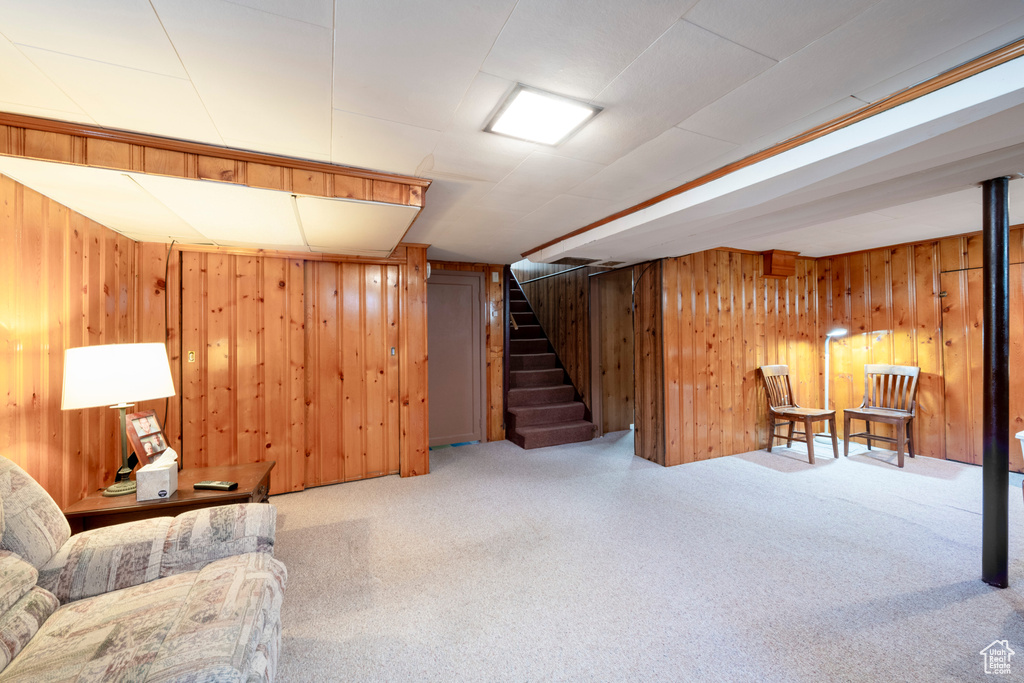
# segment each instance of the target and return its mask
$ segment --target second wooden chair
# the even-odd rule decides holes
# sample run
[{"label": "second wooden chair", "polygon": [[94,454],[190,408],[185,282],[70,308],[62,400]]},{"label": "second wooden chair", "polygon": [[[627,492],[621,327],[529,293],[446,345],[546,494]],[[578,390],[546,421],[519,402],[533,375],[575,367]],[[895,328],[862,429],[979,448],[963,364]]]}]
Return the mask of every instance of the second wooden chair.
[{"label": "second wooden chair", "polygon": [[[857,437],[865,437],[869,451],[873,439],[895,444],[898,458],[898,467],[904,467],[904,450],[908,450],[910,457],[914,457],[913,420],[916,414],[916,392],[920,367],[873,364],[865,364],[865,389],[863,401],[859,408],[844,409],[844,455],[848,455],[849,439]],[[896,434],[894,438],[871,433],[871,421],[894,425]],[[851,419],[865,420],[865,432],[850,433]]]},{"label": "second wooden chair", "polygon": [[[813,426],[815,422],[828,421],[835,459],[839,457],[836,431],[835,410],[803,408],[796,404],[792,393],[787,365],[767,365],[760,368],[762,379],[767,393],[769,408],[769,420],[771,432],[768,448],[768,453],[772,450],[775,438],[787,438],[787,447],[791,447],[794,440],[806,443],[809,462],[814,465],[814,435]],[[776,432],[777,426],[788,424],[788,431],[785,435]],[[803,425],[804,431],[795,431],[795,425],[798,421]]]}]

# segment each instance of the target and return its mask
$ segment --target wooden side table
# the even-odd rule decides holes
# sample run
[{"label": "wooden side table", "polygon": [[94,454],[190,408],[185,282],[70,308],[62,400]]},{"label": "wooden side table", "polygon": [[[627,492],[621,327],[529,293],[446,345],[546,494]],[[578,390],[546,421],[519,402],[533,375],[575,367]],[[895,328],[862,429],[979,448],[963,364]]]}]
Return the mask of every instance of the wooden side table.
[{"label": "wooden side table", "polygon": [[[267,502],[270,484],[270,473],[277,462],[269,462],[202,468],[186,468],[178,472],[178,490],[168,498],[138,502],[134,495],[114,497],[104,497],[99,489],[85,498],[67,507],[63,512],[71,527],[73,533],[143,519],[165,516],[174,516],[191,510],[236,503],[254,503]],[[239,487],[232,491],[193,490],[193,483],[206,480],[236,481]]]}]

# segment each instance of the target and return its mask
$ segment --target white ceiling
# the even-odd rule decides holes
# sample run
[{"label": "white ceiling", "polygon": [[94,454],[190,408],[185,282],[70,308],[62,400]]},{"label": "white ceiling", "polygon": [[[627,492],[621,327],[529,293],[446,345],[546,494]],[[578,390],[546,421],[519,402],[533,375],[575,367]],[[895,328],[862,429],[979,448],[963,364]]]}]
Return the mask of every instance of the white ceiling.
[{"label": "white ceiling", "polygon": [[[407,0],[305,0],[285,3],[268,0],[0,0],[0,111],[47,117],[433,179],[422,212],[405,239],[431,244],[432,259],[514,262],[522,252],[1024,36],[1024,3],[1017,0],[599,0],[586,3],[545,0],[452,0],[430,3]],[[1001,137],[977,120],[955,159],[924,143],[913,144],[767,202],[751,194],[711,223],[683,216],[577,248],[619,260],[686,253],[701,245],[834,252],[976,229],[977,194],[964,190],[1017,158],[987,156],[1024,142],[1024,115],[1004,117]],[[135,190],[119,181],[126,174],[101,173],[77,179],[89,192],[66,193],[131,236],[164,235],[195,241],[256,242],[252,232],[233,233],[231,217],[208,206],[243,206],[245,189],[207,182],[172,209],[145,203],[160,183],[131,173]],[[518,81],[600,104],[604,111],[572,139],[554,148],[483,133],[481,128]],[[302,213],[306,248],[333,251],[356,248],[309,228],[316,223],[328,234],[341,208],[304,208],[304,199],[291,208]],[[268,247],[294,243],[295,233],[264,237]],[[387,233],[371,222],[365,233]]]}]

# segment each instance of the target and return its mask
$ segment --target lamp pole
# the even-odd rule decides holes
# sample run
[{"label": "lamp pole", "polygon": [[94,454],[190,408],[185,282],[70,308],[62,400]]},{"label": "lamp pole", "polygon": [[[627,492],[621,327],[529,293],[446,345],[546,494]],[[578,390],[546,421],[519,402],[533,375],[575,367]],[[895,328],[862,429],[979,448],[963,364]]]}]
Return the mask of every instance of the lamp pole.
[{"label": "lamp pole", "polygon": [[[844,336],[849,332],[846,328],[836,328],[827,333],[825,340],[825,399],[824,406],[827,411],[829,408],[830,365],[830,347],[832,339]],[[816,438],[819,437],[831,439],[831,433],[827,431],[815,435]]]}]

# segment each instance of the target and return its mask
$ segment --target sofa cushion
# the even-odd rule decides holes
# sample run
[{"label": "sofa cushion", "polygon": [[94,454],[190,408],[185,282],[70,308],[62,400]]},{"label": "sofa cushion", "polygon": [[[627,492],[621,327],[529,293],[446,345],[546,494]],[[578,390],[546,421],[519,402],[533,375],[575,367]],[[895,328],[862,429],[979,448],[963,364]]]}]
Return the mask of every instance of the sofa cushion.
[{"label": "sofa cushion", "polygon": [[0,551],[0,615],[4,614],[36,584],[38,576],[37,570],[17,555],[8,551]]},{"label": "sofa cushion", "polygon": [[53,682],[97,680],[174,681],[245,681],[270,680],[274,674],[280,637],[280,609],[286,577],[284,566],[266,553],[239,555],[214,562],[201,569],[71,603],[57,610],[4,673],[3,683],[44,680]]},{"label": "sofa cushion", "polygon": [[164,554],[160,576],[167,576],[197,569],[216,559],[252,552],[264,552],[272,554],[276,528],[276,509],[273,505],[256,503],[212,507],[183,513],[173,519],[163,549]]},{"label": "sofa cushion", "polygon": [[38,569],[43,567],[70,536],[70,527],[60,508],[44,489],[12,461],[0,456],[0,497],[4,511],[4,528],[0,543],[0,548],[14,552]]},{"label": "sofa cushion", "polygon": [[159,578],[163,548],[172,517],[160,517],[90,530],[73,536],[39,572],[38,585],[54,593],[61,603],[65,603],[140,584]]},{"label": "sofa cushion", "polygon": [[5,669],[32,639],[49,616],[58,608],[59,604],[55,596],[41,588],[33,586],[9,609],[0,616],[0,670]]}]

